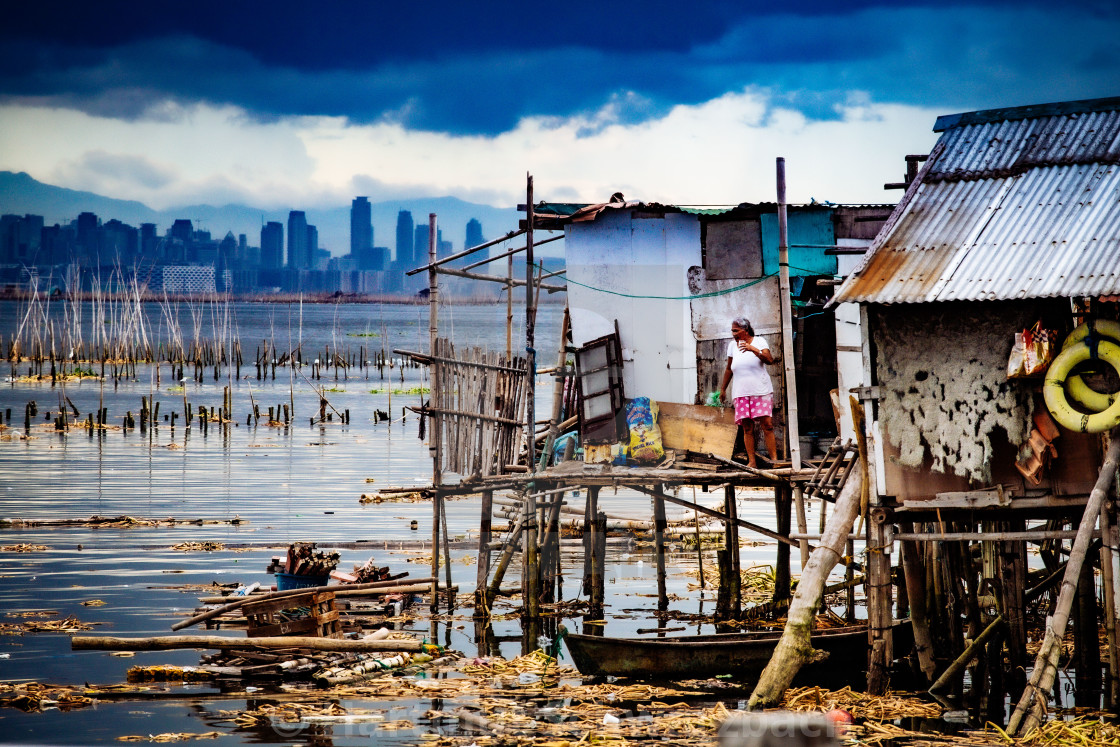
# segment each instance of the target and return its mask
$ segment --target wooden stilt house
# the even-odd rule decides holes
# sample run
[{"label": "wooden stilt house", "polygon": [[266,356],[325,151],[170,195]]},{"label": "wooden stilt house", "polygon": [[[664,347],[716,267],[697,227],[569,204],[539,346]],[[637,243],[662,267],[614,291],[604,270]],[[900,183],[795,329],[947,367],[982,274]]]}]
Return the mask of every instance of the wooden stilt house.
[{"label": "wooden stilt house", "polygon": [[[867,406],[874,478],[870,513],[869,614],[873,630],[873,688],[893,653],[886,626],[893,604],[912,613],[922,669],[945,692],[962,692],[964,667],[971,667],[970,703],[1001,723],[1006,695],[1019,705],[1011,726],[1021,729],[1056,690],[1055,665],[1074,669],[1077,704],[1120,704],[1116,627],[1120,580],[1116,565],[1116,461],[1120,405],[1116,405],[1120,284],[1120,97],[973,112],[938,118],[940,139],[867,253],[836,293],[837,314],[861,320],[864,385],[856,390]],[[1059,362],[1044,361],[1032,375],[1008,378],[1020,356],[1013,349],[1017,334],[1033,349],[1049,338]],[[1033,670],[1030,640],[1045,639]],[[1059,641],[1073,637],[1073,660],[1060,651]],[[1077,395],[1077,382],[1087,384],[1097,397]],[[1062,352],[1064,341],[1084,352]]]}]

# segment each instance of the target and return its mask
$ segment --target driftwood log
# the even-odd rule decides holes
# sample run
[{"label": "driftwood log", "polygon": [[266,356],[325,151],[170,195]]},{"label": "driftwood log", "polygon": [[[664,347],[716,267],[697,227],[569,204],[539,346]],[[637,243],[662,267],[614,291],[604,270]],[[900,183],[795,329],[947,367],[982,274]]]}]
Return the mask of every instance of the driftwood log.
[{"label": "driftwood log", "polygon": [[71,640],[72,650],[114,650],[137,651],[201,648],[227,650],[258,648],[278,649],[301,648],[324,651],[367,652],[416,652],[421,650],[421,642],[416,640],[372,640],[336,639],[301,636],[279,636],[248,639],[225,636],[184,635],[130,638],[99,636],[74,636]]},{"label": "driftwood log", "polygon": [[819,606],[826,581],[831,571],[843,556],[848,536],[860,508],[863,485],[862,471],[856,470],[844,486],[835,503],[834,509],[818,546],[814,549],[802,574],[789,609],[785,630],[751,695],[748,708],[753,709],[778,703],[801,667],[812,660],[814,653],[810,641],[810,631],[815,611]]},{"label": "driftwood log", "polygon": [[1040,723],[1046,704],[1047,693],[1053,688],[1063,639],[1092,535],[1100,515],[1101,508],[1109,492],[1120,461],[1120,428],[1113,428],[1109,434],[1111,442],[1097,480],[1090,494],[1069,555],[1058,598],[1051,616],[1048,620],[1043,641],[1036,659],[1032,675],[1008,723],[1007,733],[1014,736],[1024,736]]}]

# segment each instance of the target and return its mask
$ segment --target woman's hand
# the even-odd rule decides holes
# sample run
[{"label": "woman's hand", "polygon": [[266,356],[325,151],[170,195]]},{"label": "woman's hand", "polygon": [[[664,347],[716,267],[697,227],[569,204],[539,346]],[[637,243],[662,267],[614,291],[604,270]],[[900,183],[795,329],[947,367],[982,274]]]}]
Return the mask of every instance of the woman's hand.
[{"label": "woman's hand", "polygon": [[758,354],[759,351],[747,342],[740,340],[738,343],[738,347],[741,352],[752,352]]}]

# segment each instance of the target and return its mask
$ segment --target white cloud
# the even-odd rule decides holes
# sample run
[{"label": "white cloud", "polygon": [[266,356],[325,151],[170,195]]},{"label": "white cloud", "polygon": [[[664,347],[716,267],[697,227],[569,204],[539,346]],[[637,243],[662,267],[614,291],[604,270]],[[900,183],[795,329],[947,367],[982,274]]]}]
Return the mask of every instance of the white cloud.
[{"label": "white cloud", "polygon": [[631,125],[617,122],[610,106],[589,117],[524,119],[514,130],[492,137],[411,131],[391,122],[357,126],[340,117],[290,117],[263,124],[233,107],[191,106],[168,116],[125,122],[68,110],[9,105],[1,108],[0,169],[26,171],[42,181],[143,202],[157,209],[197,202],[216,204],[237,201],[266,208],[341,206],[360,190],[375,199],[449,195],[505,207],[523,201],[525,172],[533,173],[539,200],[599,201],[620,190],[629,198],[683,204],[728,204],[774,200],[774,158],[786,157],[791,201],[882,202],[897,200],[898,193],[883,192],[882,183],[901,179],[906,153],[927,152],[936,139],[930,128],[939,111],[902,105],[881,105],[856,96],[829,121],[813,121],[790,109],[774,108],[766,91],[751,89],[725,95],[696,106],[677,105],[666,116]]}]

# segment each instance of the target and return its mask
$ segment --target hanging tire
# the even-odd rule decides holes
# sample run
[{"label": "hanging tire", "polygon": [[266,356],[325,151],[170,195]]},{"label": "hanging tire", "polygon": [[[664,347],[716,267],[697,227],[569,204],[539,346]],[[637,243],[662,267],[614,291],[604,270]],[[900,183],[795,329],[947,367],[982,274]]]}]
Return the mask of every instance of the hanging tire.
[{"label": "hanging tire", "polygon": [[1048,410],[1058,423],[1069,430],[1086,433],[1098,433],[1106,431],[1120,424],[1120,400],[1114,401],[1102,410],[1091,413],[1083,413],[1072,406],[1067,396],[1066,384],[1071,370],[1077,365],[1087,360],[1098,359],[1108,363],[1120,376],[1120,345],[1107,340],[1099,340],[1094,347],[1083,339],[1063,349],[1050,365],[1043,383],[1043,394]]},{"label": "hanging tire", "polygon": [[[1087,385],[1080,375],[1075,374],[1066,379],[1066,390],[1070,399],[1075,401],[1091,412],[1102,412],[1106,410],[1120,399],[1120,391],[1112,393],[1098,392]],[[1097,319],[1081,324],[1068,335],[1063,343],[1063,351],[1092,335],[1097,340],[1108,340],[1120,345],[1120,322],[1112,320],[1101,320]]]}]

